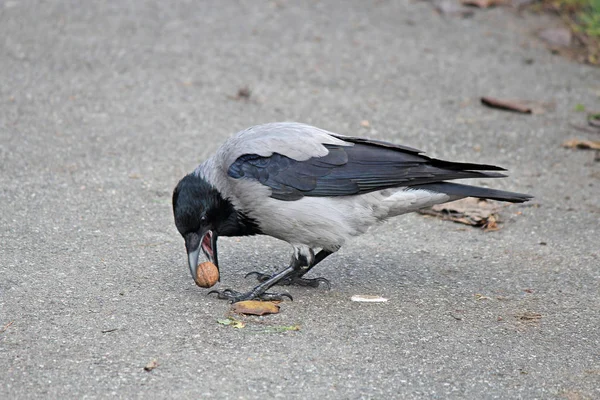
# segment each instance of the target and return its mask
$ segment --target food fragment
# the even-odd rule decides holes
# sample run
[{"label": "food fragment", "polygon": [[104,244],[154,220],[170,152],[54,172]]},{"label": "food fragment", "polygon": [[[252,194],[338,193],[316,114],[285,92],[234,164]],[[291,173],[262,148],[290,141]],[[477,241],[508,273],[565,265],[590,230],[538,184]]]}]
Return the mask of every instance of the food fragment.
[{"label": "food fragment", "polygon": [[360,123],[361,126],[365,128],[369,128],[370,126],[370,122],[367,120],[362,120]]},{"label": "food fragment", "polygon": [[234,328],[240,329],[245,327],[246,325],[243,321],[239,320],[238,320],[232,317],[228,317],[227,319],[218,319],[217,322],[222,325],[228,326],[232,326]]},{"label": "food fragment", "polygon": [[571,148],[591,150],[600,150],[600,141],[585,140],[577,139],[572,139],[563,143],[562,146],[566,148]]},{"label": "food fragment", "polygon": [[273,314],[279,313],[280,306],[270,301],[248,300],[235,303],[232,306],[232,311],[239,314],[246,314],[262,316],[262,315]]},{"label": "food fragment", "polygon": [[209,288],[215,285],[219,278],[219,271],[217,267],[211,262],[207,261],[202,263],[198,265],[196,273],[196,277],[195,281],[198,286],[205,288]]},{"label": "food fragment", "polygon": [[354,295],[351,297],[351,301],[358,302],[368,302],[375,303],[386,302],[389,300],[386,298],[384,298],[380,296],[374,295]]},{"label": "food fragment", "polygon": [[473,296],[477,299],[475,300],[490,300],[490,297],[484,295],[479,293],[477,293]]},{"label": "food fragment", "polygon": [[447,203],[436,205],[430,208],[419,210],[421,214],[434,216],[442,219],[482,228],[487,231],[494,231],[501,228],[497,225],[500,221],[499,210],[502,208],[494,201],[468,197],[463,199]]},{"label": "food fragment", "polygon": [[156,359],[152,359],[144,368],[144,370],[149,372],[158,367],[159,365]]}]

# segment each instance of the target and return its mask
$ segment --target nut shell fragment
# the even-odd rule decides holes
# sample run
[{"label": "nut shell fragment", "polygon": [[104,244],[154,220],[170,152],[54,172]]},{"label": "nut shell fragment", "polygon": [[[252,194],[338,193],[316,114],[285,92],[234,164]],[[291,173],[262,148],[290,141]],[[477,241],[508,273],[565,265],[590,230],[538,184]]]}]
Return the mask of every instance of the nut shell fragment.
[{"label": "nut shell fragment", "polygon": [[198,286],[205,288],[209,288],[215,285],[219,278],[219,271],[215,264],[211,262],[207,261],[207,262],[200,263],[197,267],[195,281]]}]

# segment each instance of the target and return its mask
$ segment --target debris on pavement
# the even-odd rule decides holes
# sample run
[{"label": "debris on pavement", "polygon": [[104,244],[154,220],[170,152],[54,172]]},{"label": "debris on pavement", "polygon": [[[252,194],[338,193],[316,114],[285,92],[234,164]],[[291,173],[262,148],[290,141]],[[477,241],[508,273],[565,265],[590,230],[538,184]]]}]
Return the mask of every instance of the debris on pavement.
[{"label": "debris on pavement", "polygon": [[280,333],[292,331],[298,331],[301,329],[300,325],[295,325],[285,326],[277,325],[275,326],[267,326],[260,332],[265,333]]},{"label": "debris on pavement", "polygon": [[351,301],[358,302],[362,302],[377,303],[386,302],[389,300],[386,298],[384,298],[380,296],[374,295],[354,295],[351,297]]},{"label": "debris on pavement", "polygon": [[499,5],[504,5],[508,4],[508,1],[504,0],[460,0],[463,5],[476,7],[479,8],[488,8],[493,7]]},{"label": "debris on pavement", "polygon": [[520,320],[529,321],[534,321],[542,319],[542,315],[538,313],[527,311],[526,312],[520,313],[514,316]]},{"label": "debris on pavement", "polygon": [[462,5],[454,0],[438,0],[432,2],[434,7],[436,11],[442,15],[455,16],[464,17],[462,18],[471,17],[474,13],[472,8]]},{"label": "debris on pavement", "polygon": [[528,100],[519,100],[501,99],[485,96],[481,98],[481,103],[491,108],[493,108],[510,111],[529,114],[542,114],[545,112],[554,108],[556,104],[547,102],[540,102]]},{"label": "debris on pavement", "polygon": [[497,203],[491,200],[479,199],[471,197],[447,203],[436,205],[430,208],[424,209],[419,211],[420,214],[438,217],[442,219],[477,227],[480,227],[487,231],[494,231],[500,229],[498,223],[500,220],[499,212],[501,208]]},{"label": "debris on pavement", "polygon": [[0,331],[0,333],[4,333],[14,322],[15,321],[11,321],[5,325]]},{"label": "debris on pavement", "polygon": [[159,365],[156,359],[154,359],[150,361],[144,368],[145,371],[149,372],[153,370],[159,366]]},{"label": "debris on pavement", "polygon": [[569,125],[573,128],[587,133],[595,133],[600,134],[600,125],[596,128],[594,124],[590,123],[588,124],[592,126],[570,123]]},{"label": "debris on pavement", "polygon": [[235,96],[229,95],[227,97],[234,100],[249,100],[252,94],[251,90],[248,86],[244,86],[244,87],[239,88],[236,95]]},{"label": "debris on pavement", "polygon": [[229,317],[225,319],[218,319],[217,322],[222,325],[228,326],[232,326],[234,328],[240,329],[245,327],[246,324],[242,321],[236,319],[232,317]]},{"label": "debris on pavement", "polygon": [[[600,129],[600,113],[589,113],[587,119],[589,125],[594,127]],[[600,133],[600,130],[597,132]]]},{"label": "debris on pavement", "polygon": [[562,147],[586,150],[600,150],[600,141],[587,140],[579,139],[572,139],[565,141],[562,145]]},{"label": "debris on pavement", "polygon": [[256,315],[260,316],[270,314],[274,314],[279,313],[280,306],[271,301],[248,300],[239,302],[233,304],[231,308],[233,312],[240,314]]}]

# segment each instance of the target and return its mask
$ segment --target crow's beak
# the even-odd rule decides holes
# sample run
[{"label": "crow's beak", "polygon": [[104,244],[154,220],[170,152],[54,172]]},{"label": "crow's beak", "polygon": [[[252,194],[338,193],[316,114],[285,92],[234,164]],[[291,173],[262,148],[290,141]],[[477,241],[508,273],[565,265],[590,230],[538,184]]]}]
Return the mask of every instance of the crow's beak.
[{"label": "crow's beak", "polygon": [[189,235],[185,237],[185,242],[188,255],[188,261],[191,274],[194,281],[196,281],[197,269],[199,262],[200,248],[206,256],[218,269],[217,244],[217,240],[218,236],[211,230],[208,230],[201,236],[195,233]]}]

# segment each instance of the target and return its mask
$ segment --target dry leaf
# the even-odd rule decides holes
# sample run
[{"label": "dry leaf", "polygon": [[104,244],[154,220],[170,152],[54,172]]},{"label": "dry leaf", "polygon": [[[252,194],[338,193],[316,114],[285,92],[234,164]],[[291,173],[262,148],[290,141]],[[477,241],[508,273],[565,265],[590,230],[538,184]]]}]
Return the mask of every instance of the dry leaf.
[{"label": "dry leaf", "polygon": [[375,302],[379,303],[382,302],[386,302],[389,300],[386,298],[382,298],[384,297],[373,295],[354,295],[351,297],[351,301],[358,302]]},{"label": "dry leaf", "polygon": [[562,146],[566,148],[572,148],[588,150],[600,150],[600,141],[585,140],[577,139],[572,139],[563,143]]},{"label": "dry leaf", "polygon": [[144,368],[144,370],[149,372],[158,367],[159,365],[156,359],[152,359]]},{"label": "dry leaf", "polygon": [[268,314],[274,314],[279,313],[280,306],[274,303],[275,302],[267,301],[250,300],[234,303],[232,306],[232,311],[236,313],[243,314],[257,315],[260,316]]},{"label": "dry leaf", "polygon": [[481,227],[488,231],[499,230],[498,222],[500,221],[499,212],[501,208],[497,203],[489,200],[480,199],[468,197],[463,199],[447,203],[436,205],[430,208],[424,209],[418,212],[422,214],[435,216],[439,218],[473,226]]}]

